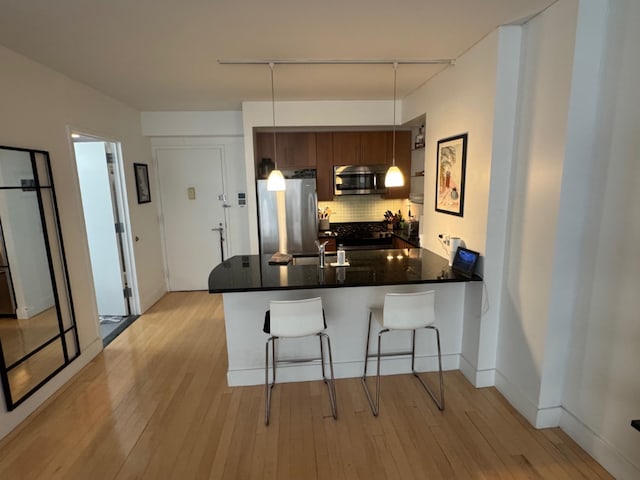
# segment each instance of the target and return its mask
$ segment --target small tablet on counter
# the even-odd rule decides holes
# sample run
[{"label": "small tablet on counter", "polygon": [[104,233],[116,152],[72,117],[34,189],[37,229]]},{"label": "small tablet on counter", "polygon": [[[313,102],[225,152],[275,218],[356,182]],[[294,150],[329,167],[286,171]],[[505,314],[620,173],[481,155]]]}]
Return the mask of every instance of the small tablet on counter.
[{"label": "small tablet on counter", "polygon": [[457,274],[466,278],[471,278],[475,271],[475,267],[479,257],[479,253],[463,247],[458,247],[451,268]]}]

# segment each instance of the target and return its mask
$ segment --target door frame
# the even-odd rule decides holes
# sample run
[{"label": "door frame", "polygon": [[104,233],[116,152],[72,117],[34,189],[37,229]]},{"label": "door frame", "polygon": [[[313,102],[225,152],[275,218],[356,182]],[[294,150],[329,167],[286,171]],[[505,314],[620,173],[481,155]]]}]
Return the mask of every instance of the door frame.
[{"label": "door frame", "polygon": [[[76,184],[80,193],[80,182],[77,169],[77,161],[75,153],[74,143],[72,135],[75,134],[94,139],[98,142],[113,144],[113,160],[115,184],[116,208],[121,222],[124,224],[124,231],[121,236],[122,242],[121,248],[128,286],[131,288],[130,307],[130,315],[141,315],[141,308],[134,249],[134,243],[132,235],[131,221],[126,183],[125,168],[121,142],[117,139],[112,138],[93,132],[67,125],[67,136],[69,144],[70,153],[73,158]],[[86,238],[85,249],[88,258],[90,254],[88,242]],[[91,279],[95,297],[95,283],[92,275]],[[84,209],[80,198],[80,203],[84,216]],[[96,323],[99,324],[99,318],[96,318]]]},{"label": "door frame", "polygon": [[[155,185],[158,192],[159,201],[157,207],[158,216],[161,229],[161,241],[164,266],[163,264],[165,286],[166,290],[170,291],[169,273],[168,264],[169,266],[165,227],[162,194],[160,186],[158,156],[158,152],[163,151],[190,150],[207,150],[218,151],[221,159],[222,177],[223,194],[226,198],[225,203],[229,203],[228,195],[227,174],[227,165],[224,144],[219,144],[206,143],[202,144],[176,144],[158,145],[152,147],[152,153],[154,169],[154,179]],[[231,248],[229,240],[230,236],[229,208],[223,208],[224,228],[224,248],[225,258],[231,258]]]}]

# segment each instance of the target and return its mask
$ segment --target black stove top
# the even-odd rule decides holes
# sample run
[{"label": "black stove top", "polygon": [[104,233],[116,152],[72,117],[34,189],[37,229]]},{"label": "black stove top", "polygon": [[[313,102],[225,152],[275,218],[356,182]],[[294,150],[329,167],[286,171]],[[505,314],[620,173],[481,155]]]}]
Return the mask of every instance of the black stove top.
[{"label": "black stove top", "polygon": [[341,244],[347,249],[362,249],[391,248],[393,233],[387,230],[385,222],[350,222],[348,223],[339,223],[331,224],[331,227],[336,237],[336,243]]}]

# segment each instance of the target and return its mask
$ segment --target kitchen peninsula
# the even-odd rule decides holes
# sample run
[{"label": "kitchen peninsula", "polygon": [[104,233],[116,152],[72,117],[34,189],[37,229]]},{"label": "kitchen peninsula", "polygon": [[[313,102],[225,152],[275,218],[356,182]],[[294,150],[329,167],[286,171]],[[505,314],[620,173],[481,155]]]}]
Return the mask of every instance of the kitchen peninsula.
[{"label": "kitchen peninsula", "polygon": [[[441,332],[443,369],[462,369],[461,361],[466,349],[473,349],[477,341],[469,337],[477,328],[481,312],[482,280],[478,275],[470,278],[460,277],[450,269],[445,259],[425,249],[408,248],[403,249],[348,251],[349,266],[331,267],[329,256],[326,268],[318,268],[318,257],[297,257],[289,265],[269,265],[270,255],[235,256],[218,265],[209,275],[209,292],[223,294],[228,356],[228,385],[233,386],[264,383],[264,347],[267,335],[262,332],[263,318],[271,300],[290,300],[322,296],[327,325],[327,332],[331,338],[336,378],[358,377],[362,375],[369,305],[381,305],[387,292],[412,292],[436,290],[436,323]],[[317,350],[316,339],[308,338],[289,343],[280,341],[278,354],[280,359],[305,357]],[[320,379],[318,365],[292,365],[279,368],[279,381],[302,381]],[[430,334],[421,332],[417,338],[416,368],[423,371],[437,370],[437,357],[431,341],[421,343],[421,336]],[[383,374],[408,373],[411,365],[405,358],[396,357],[383,360]],[[408,350],[410,336],[392,334],[386,344],[388,351]]]}]

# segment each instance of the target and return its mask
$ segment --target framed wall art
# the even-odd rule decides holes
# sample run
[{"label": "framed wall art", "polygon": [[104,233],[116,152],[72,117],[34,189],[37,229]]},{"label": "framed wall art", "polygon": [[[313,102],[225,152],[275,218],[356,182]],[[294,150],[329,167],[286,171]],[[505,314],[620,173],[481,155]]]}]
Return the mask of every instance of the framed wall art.
[{"label": "framed wall art", "polygon": [[150,191],[149,179],[148,172],[148,168],[147,164],[135,163],[134,164],[135,179],[136,187],[138,204],[148,203],[151,202]]},{"label": "framed wall art", "polygon": [[467,138],[467,133],[446,138],[438,141],[437,146],[436,181],[436,189],[435,210],[439,212],[463,217],[466,160]]}]

